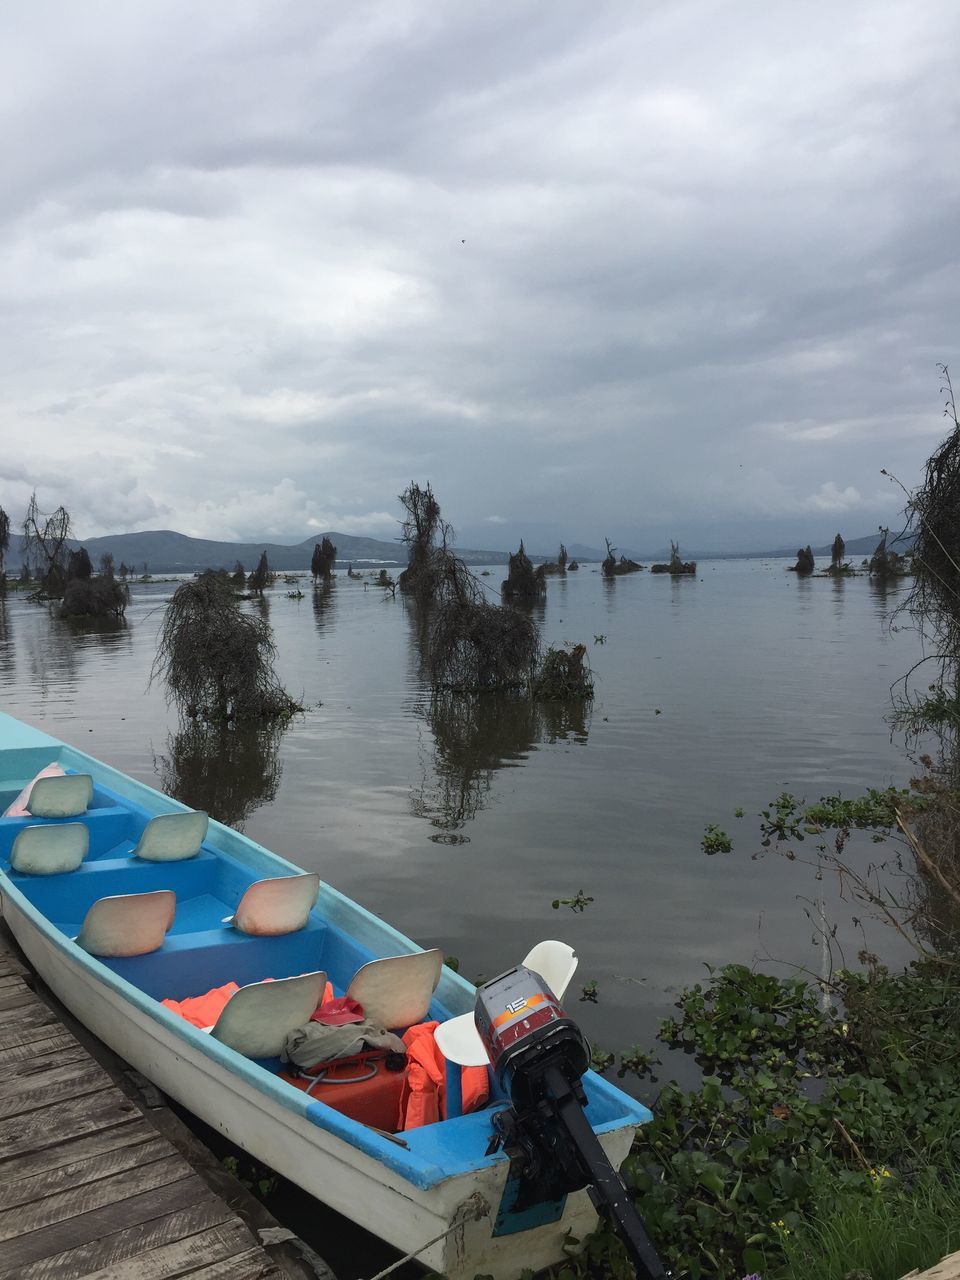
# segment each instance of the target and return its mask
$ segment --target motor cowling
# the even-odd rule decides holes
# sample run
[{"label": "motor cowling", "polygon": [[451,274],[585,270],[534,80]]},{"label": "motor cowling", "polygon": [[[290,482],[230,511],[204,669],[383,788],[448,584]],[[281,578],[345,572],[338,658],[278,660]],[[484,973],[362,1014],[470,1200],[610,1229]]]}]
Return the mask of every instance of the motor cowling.
[{"label": "motor cowling", "polygon": [[579,1081],[590,1065],[590,1047],[576,1023],[566,1015],[557,998],[543,979],[525,965],[519,965],[487,983],[478,990],[475,1009],[475,1021],[498,1083],[520,1110],[536,1106],[544,1096],[546,1068],[557,1067],[572,1086]]}]

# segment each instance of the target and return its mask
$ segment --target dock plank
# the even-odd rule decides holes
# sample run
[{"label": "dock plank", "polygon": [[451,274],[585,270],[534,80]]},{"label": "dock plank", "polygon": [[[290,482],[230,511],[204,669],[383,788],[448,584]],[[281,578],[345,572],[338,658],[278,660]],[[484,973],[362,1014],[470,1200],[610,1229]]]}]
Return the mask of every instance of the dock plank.
[{"label": "dock plank", "polygon": [[24,1153],[0,1164],[0,1189],[37,1175],[82,1162],[128,1146],[137,1146],[156,1136],[155,1128],[141,1116],[133,1115],[126,1123],[75,1137],[59,1144]]},{"label": "dock plank", "polygon": [[27,1040],[7,1047],[0,1047],[0,1069],[14,1063],[31,1060],[38,1055],[45,1055],[63,1050],[73,1050],[77,1045],[77,1039],[55,1022],[45,1029],[43,1038],[32,1041]]},{"label": "dock plank", "polygon": [[0,1082],[0,1120],[19,1115],[47,1106],[53,1096],[61,1101],[95,1093],[114,1087],[105,1072],[83,1055],[73,1060],[60,1063],[49,1062],[45,1069],[28,1070]]},{"label": "dock plank", "polygon": [[144,1141],[123,1145],[74,1162],[38,1172],[0,1185],[0,1222],[4,1211],[30,1204],[64,1191],[72,1191],[88,1183],[93,1183],[141,1165],[149,1164],[169,1153],[169,1148],[159,1136],[145,1137]]},{"label": "dock plank", "polygon": [[236,1224],[236,1219],[223,1202],[212,1197],[142,1224],[114,1231],[98,1240],[42,1258],[21,1268],[16,1274],[18,1280],[77,1280],[130,1259],[143,1259],[162,1246],[229,1223]]},{"label": "dock plank", "polygon": [[20,1235],[5,1242],[0,1257],[0,1276],[19,1275],[22,1267],[56,1253],[61,1253],[81,1245],[99,1242],[107,1233],[146,1222],[178,1211],[197,1201],[200,1190],[195,1175],[189,1174],[177,1180],[52,1224],[24,1235]]},{"label": "dock plank", "polygon": [[135,1104],[114,1088],[86,1097],[63,1100],[51,1099],[46,1106],[0,1122],[0,1167],[14,1156],[55,1144],[83,1134],[125,1122],[136,1110]]},{"label": "dock plank", "polygon": [[[198,1268],[230,1262],[251,1252],[250,1233],[236,1222],[226,1222],[204,1231],[162,1244],[145,1254],[111,1263],[93,1272],[84,1273],[83,1280],[171,1280],[175,1277],[194,1275]],[[258,1248],[253,1250],[261,1268],[265,1265],[263,1252]]]},{"label": "dock plank", "polygon": [[90,1214],[101,1209],[118,1206],[124,1201],[191,1176],[191,1171],[182,1158],[161,1150],[151,1158],[135,1163],[117,1172],[56,1191],[0,1213],[0,1245],[16,1236],[24,1237],[60,1222]]},{"label": "dock plank", "polygon": [[248,1253],[217,1262],[186,1274],[193,1280],[271,1280],[279,1275],[278,1269],[271,1261],[264,1265],[262,1249],[251,1249]]}]

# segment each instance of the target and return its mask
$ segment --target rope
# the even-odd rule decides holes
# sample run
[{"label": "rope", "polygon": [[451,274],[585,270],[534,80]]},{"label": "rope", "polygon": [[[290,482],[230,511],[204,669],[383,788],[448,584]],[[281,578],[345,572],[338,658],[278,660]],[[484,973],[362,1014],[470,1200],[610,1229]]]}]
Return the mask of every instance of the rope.
[{"label": "rope", "polygon": [[466,1221],[477,1220],[489,1216],[490,1208],[486,1201],[479,1193],[475,1192],[457,1210],[457,1219],[452,1225],[435,1237],[422,1244],[418,1249],[404,1256],[371,1278],[371,1280],[382,1280],[408,1262],[415,1259],[426,1250],[463,1226]]}]

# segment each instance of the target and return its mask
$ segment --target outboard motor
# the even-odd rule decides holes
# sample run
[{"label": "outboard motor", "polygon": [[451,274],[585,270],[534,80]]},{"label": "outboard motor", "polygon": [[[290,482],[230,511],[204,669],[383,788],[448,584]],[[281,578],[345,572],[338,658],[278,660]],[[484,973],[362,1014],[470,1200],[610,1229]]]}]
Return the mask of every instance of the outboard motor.
[{"label": "outboard motor", "polygon": [[641,1278],[656,1280],[666,1274],[643,1223],[582,1110],[587,1101],[581,1080],[590,1063],[590,1047],[576,1023],[566,1014],[542,977],[521,964],[478,988],[474,1018],[496,1079],[514,1105],[493,1115],[497,1132],[492,1150],[501,1144],[511,1163],[510,1175],[519,1185],[511,1211],[519,1213],[542,1202],[559,1199],[571,1191],[586,1188],[598,1212],[608,1215],[630,1254]]}]

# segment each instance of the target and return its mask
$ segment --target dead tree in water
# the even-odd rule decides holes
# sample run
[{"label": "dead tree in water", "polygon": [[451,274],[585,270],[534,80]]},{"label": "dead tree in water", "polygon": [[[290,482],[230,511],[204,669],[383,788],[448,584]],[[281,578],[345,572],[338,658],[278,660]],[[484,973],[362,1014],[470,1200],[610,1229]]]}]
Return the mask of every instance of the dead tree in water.
[{"label": "dead tree in water", "polygon": [[643,566],[637,562],[622,555],[617,559],[615,554],[616,550],[612,545],[609,539],[605,538],[607,550],[607,555],[601,564],[603,576],[608,578],[641,571]]},{"label": "dead tree in water", "polygon": [[868,570],[871,576],[882,578],[900,576],[904,571],[904,557],[887,548],[887,539],[889,535],[889,528],[880,527],[880,531],[882,536],[870,560]]},{"label": "dead tree in water", "polygon": [[314,586],[322,578],[324,582],[330,582],[336,559],[336,547],[327,536],[324,536],[321,543],[315,545],[311,560],[311,573],[314,579]]},{"label": "dead tree in water", "polygon": [[502,584],[502,593],[504,598],[512,602],[532,602],[542,597],[545,593],[545,566],[542,565],[535,569],[525,551],[522,539],[518,551],[508,557],[508,576]]},{"label": "dead tree in water", "polygon": [[69,514],[61,504],[50,516],[40,512],[35,491],[31,497],[23,523],[22,553],[26,562],[32,564],[45,592],[49,595],[58,597],[62,595],[67,576],[66,571],[67,552],[66,543],[70,536],[71,523]]},{"label": "dead tree in water", "polygon": [[164,678],[170,695],[188,716],[217,723],[288,717],[300,707],[281,686],[274,669],[275,647],[272,629],[266,620],[242,612],[227,575],[208,571],[179,587],[169,603],[161,626],[151,679]]},{"label": "dead tree in water", "polygon": [[261,556],[256,569],[249,576],[247,585],[250,590],[261,596],[270,578],[270,574],[267,555],[265,550]]},{"label": "dead tree in water", "polygon": [[434,594],[435,582],[433,557],[438,537],[442,547],[446,547],[450,529],[441,518],[441,510],[429,482],[422,488],[414,482],[398,498],[407,516],[401,523],[401,538],[408,550],[408,564],[399,577],[399,587],[402,593],[413,595],[422,602],[427,600]]},{"label": "dead tree in water", "polygon": [[432,571],[435,587],[426,629],[424,663],[433,688],[466,691],[525,689],[534,672],[539,652],[539,635],[536,625],[526,613],[489,603],[479,582],[460,559],[444,548],[433,551]]},{"label": "dead tree in water", "polygon": [[845,543],[840,533],[838,532],[832,545],[831,560],[831,566],[830,571],[833,573],[838,573],[842,571],[843,565],[843,559],[845,552]]},{"label": "dead tree in water", "polygon": [[0,596],[6,592],[7,582],[5,568],[5,558],[9,547],[10,535],[10,519],[6,512],[0,506]]},{"label": "dead tree in water", "polygon": [[797,561],[794,566],[790,566],[790,570],[801,575],[807,575],[813,573],[815,565],[814,555],[809,543],[806,548],[799,549],[797,553]]},{"label": "dead tree in water", "polygon": [[564,575],[567,570],[568,557],[566,547],[561,542],[557,559],[555,562],[548,562],[543,565],[543,570],[546,575]]}]

